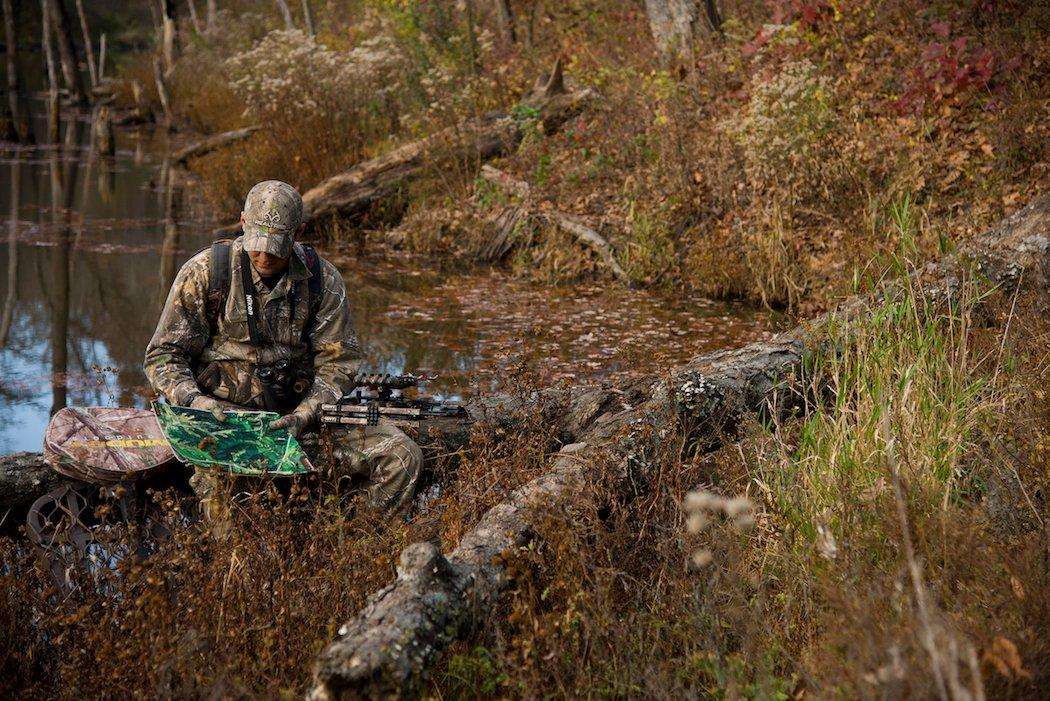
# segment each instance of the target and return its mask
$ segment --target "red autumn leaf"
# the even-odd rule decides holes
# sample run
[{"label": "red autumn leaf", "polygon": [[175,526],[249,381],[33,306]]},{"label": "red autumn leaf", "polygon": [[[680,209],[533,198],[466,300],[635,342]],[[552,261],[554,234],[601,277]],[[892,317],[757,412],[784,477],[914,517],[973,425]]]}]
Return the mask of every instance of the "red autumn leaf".
[{"label": "red autumn leaf", "polygon": [[808,4],[802,8],[801,15],[801,23],[803,29],[814,23],[818,17],[817,8],[810,4]]},{"label": "red autumn leaf", "polygon": [[741,49],[741,54],[745,57],[749,57],[755,54],[759,49],[770,41],[770,38],[760,31],[753,40],[743,45]]}]

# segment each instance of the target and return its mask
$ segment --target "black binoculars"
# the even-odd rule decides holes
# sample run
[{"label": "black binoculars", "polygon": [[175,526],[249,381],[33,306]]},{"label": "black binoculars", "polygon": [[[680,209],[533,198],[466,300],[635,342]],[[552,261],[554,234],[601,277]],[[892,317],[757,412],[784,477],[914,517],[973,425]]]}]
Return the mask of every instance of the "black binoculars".
[{"label": "black binoculars", "polygon": [[288,359],[279,359],[271,365],[263,365],[257,366],[255,373],[262,387],[264,401],[268,411],[282,412],[294,408],[306,394],[312,383],[313,377],[311,372],[304,368],[295,368]]}]

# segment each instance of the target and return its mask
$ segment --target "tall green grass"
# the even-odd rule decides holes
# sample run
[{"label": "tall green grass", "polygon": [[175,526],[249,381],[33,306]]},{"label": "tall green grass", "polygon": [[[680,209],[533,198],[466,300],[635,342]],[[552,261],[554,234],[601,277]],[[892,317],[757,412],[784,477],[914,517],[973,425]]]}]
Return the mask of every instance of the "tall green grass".
[{"label": "tall green grass", "polygon": [[819,526],[838,533],[869,525],[863,504],[874,503],[891,488],[892,470],[899,468],[912,508],[925,515],[944,509],[979,486],[967,462],[981,446],[983,432],[992,426],[1001,395],[998,345],[986,352],[978,351],[978,307],[987,293],[972,275],[947,288],[923,289],[915,281],[912,205],[907,199],[893,208],[893,219],[901,247],[859,319],[832,322],[826,351],[813,360],[808,375],[806,416],[789,460],[768,474],[769,485],[784,516],[802,532],[815,539]]},{"label": "tall green grass", "polygon": [[1009,420],[1008,408],[1017,404],[1019,384],[1004,353],[1010,324],[989,324],[989,285],[963,269],[951,282],[918,268],[911,199],[903,199],[890,212],[900,249],[871,288],[869,300],[859,311],[831,320],[826,344],[808,364],[800,389],[805,404],[803,416],[757,437],[747,475],[763,490],[767,507],[750,558],[769,588],[768,621],[779,621],[778,634],[788,648],[818,662],[818,687],[829,684],[849,694],[872,685],[898,693],[960,698],[983,694],[973,602],[993,597],[992,577],[1000,577],[995,560],[972,560],[975,549],[1000,547],[980,505],[985,482],[1001,480],[1001,468],[986,448]]}]

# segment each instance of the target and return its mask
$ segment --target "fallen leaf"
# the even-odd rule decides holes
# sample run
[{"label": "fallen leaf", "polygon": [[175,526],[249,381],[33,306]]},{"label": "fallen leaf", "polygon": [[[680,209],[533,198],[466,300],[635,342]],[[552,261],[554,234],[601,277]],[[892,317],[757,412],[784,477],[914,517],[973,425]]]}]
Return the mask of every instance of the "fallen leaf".
[{"label": "fallen leaf", "polygon": [[1031,679],[1031,673],[1023,668],[1021,658],[1015,643],[1002,636],[997,636],[993,641],[992,646],[984,652],[983,661],[990,663],[1001,675],[1009,679],[1022,678]]},{"label": "fallen leaf", "polygon": [[1015,576],[1011,574],[1010,579],[1011,588],[1018,599],[1023,601],[1026,597],[1025,591],[1019,579]]}]

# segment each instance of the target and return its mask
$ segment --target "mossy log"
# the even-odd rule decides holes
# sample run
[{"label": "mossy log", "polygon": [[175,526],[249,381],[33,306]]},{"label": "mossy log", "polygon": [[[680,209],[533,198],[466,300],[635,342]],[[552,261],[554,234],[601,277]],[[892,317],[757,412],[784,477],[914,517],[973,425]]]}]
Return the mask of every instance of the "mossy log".
[{"label": "mossy log", "polygon": [[70,480],[56,472],[45,462],[41,453],[21,452],[0,457],[0,523],[5,522],[12,515],[24,514],[36,499],[49,491]]},{"label": "mossy log", "polygon": [[[700,356],[677,369],[667,380],[637,383],[625,388],[577,390],[561,423],[573,441],[554,456],[550,471],[519,488],[506,501],[490,509],[447,556],[430,543],[415,543],[403,551],[395,582],[370,597],[364,609],[339,629],[338,637],[320,654],[314,670],[313,701],[417,695],[429,670],[450,642],[469,633],[490,616],[508,577],[502,558],[529,540],[535,517],[586,498],[585,470],[610,469],[626,473],[645,469],[670,431],[682,431],[686,440],[716,446],[748,415],[763,412],[780,413],[793,402],[784,380],[803,371],[805,357],[827,340],[823,331],[831,317],[848,320],[863,313],[869,298],[854,298],[829,314],[768,341]],[[1012,294],[1022,280],[1041,292],[1044,301],[1050,276],[1050,196],[1044,196],[958,252],[915,273],[914,282],[932,294],[951,295],[967,271],[975,269],[1006,294]]]}]

